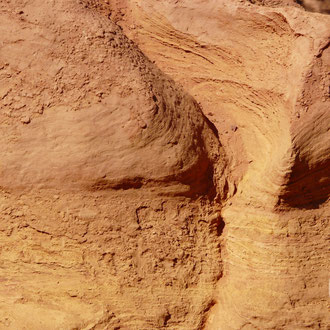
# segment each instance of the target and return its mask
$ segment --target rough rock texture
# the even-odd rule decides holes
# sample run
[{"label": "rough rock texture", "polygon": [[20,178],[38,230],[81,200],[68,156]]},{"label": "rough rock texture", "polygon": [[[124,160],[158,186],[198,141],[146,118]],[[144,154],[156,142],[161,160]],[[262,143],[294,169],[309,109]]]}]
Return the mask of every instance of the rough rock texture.
[{"label": "rough rock texture", "polygon": [[321,13],[330,14],[330,1],[328,0],[296,0],[296,2],[303,6],[306,10],[313,12],[317,12]]},{"label": "rough rock texture", "polygon": [[329,162],[329,44],[330,18],[323,14],[308,12],[292,1],[156,0],[101,0],[15,1],[8,0],[0,2],[0,213],[0,329],[306,329],[327,329],[330,320],[328,312]]}]

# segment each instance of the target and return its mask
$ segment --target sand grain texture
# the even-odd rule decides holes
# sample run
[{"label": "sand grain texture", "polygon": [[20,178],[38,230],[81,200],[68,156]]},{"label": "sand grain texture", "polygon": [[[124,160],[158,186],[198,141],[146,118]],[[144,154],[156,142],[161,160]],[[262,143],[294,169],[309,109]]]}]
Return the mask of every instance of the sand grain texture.
[{"label": "sand grain texture", "polygon": [[245,329],[327,329],[330,322],[328,310],[329,232],[329,114],[330,18],[326,14],[326,2],[300,5],[292,1],[133,0],[99,1],[52,0],[6,1],[0,4],[0,329]]}]

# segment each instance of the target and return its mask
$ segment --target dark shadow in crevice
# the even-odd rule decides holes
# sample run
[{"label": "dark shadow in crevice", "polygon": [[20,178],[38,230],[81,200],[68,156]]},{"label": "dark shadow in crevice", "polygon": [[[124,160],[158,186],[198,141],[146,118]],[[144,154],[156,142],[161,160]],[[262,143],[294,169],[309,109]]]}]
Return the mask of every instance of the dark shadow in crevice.
[{"label": "dark shadow in crevice", "polygon": [[213,217],[210,223],[210,225],[211,231],[217,232],[216,233],[219,238],[223,233],[223,231],[225,227],[225,223],[221,215],[220,215]]},{"label": "dark shadow in crevice", "polygon": [[330,14],[330,0],[318,0],[310,1],[307,3],[303,0],[295,0],[295,2],[301,6],[307,11],[311,12],[315,12],[323,14]]},{"label": "dark shadow in crevice", "polygon": [[319,163],[316,166],[310,167],[306,160],[297,155],[286,185],[283,190],[282,194],[280,196],[278,206],[287,206],[300,209],[316,209],[328,199],[330,194],[330,161],[329,159]]},{"label": "dark shadow in crevice", "polygon": [[[219,134],[218,130],[214,124],[202,113],[204,119],[207,124],[219,141]],[[219,142],[220,144],[220,141]]]},{"label": "dark shadow in crevice", "polygon": [[221,236],[225,227],[225,223],[222,218],[221,218],[217,226],[217,235],[220,236]]},{"label": "dark shadow in crevice", "polygon": [[211,309],[215,306],[217,302],[216,303],[215,299],[211,299],[207,304],[204,309],[202,313],[203,315],[202,319],[200,323],[197,328],[199,330],[205,329],[206,323]]}]

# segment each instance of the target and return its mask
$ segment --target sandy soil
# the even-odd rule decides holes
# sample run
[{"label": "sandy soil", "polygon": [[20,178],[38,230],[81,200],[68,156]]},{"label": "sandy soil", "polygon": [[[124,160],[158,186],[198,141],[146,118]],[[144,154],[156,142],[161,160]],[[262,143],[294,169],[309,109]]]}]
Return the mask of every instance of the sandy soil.
[{"label": "sandy soil", "polygon": [[0,162],[0,329],[210,329],[214,330],[259,329],[328,329],[329,225],[329,110],[330,22],[326,1],[295,1],[156,0],[57,0],[6,1],[0,2],[0,144],[2,152]]}]

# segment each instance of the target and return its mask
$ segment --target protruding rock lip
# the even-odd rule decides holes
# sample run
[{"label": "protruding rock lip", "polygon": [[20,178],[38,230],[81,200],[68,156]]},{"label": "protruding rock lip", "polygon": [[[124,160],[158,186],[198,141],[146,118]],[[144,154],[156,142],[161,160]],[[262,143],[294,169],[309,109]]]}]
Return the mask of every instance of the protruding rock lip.
[{"label": "protruding rock lip", "polygon": [[156,179],[150,179],[142,177],[128,177],[130,176],[114,179],[103,177],[86,186],[86,189],[92,191],[101,191],[141,189],[141,188],[148,189],[155,192],[160,195],[171,196],[181,196],[188,197],[193,199],[201,196],[205,196],[211,200],[215,199],[216,193],[216,188],[213,177],[214,173],[213,165],[209,164],[206,169],[200,169],[194,168],[180,174]]}]

